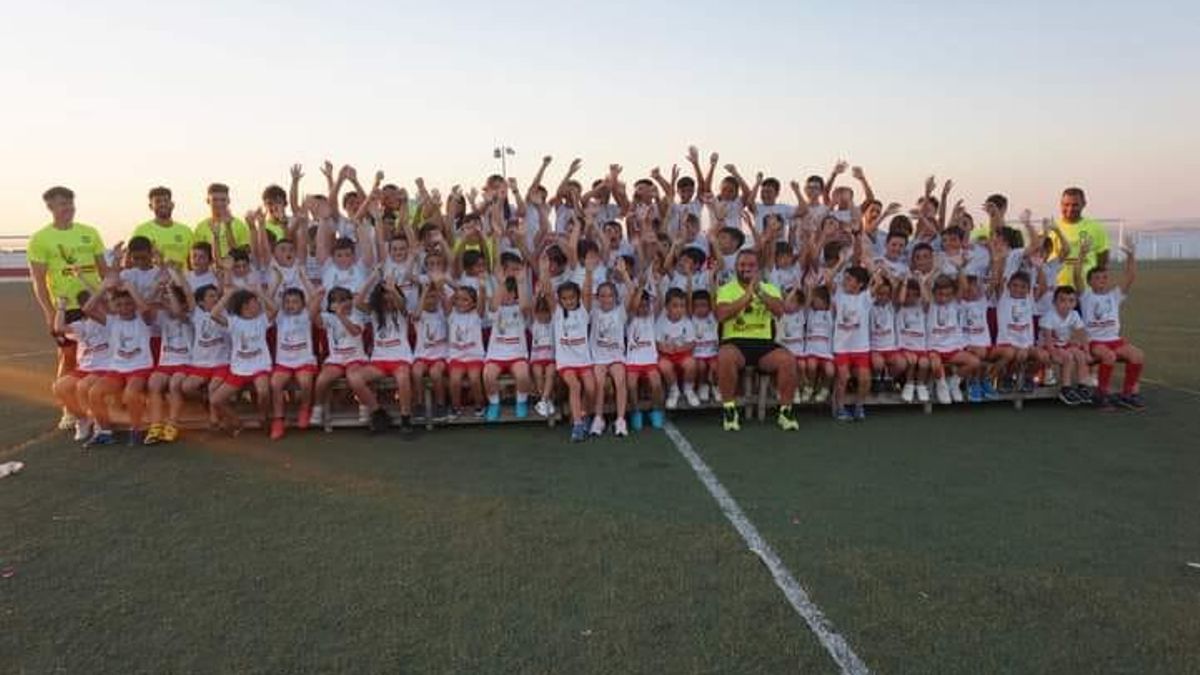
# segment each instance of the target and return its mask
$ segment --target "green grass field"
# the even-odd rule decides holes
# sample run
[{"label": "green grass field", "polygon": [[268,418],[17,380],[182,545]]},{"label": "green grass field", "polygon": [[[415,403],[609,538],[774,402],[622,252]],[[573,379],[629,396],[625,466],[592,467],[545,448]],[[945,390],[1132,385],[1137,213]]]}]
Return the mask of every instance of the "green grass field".
[{"label": "green grass field", "polygon": [[[0,673],[335,672],[726,673],[837,672],[836,666],[664,433],[570,446],[563,431],[536,426],[437,430],[406,441],[350,430],[293,436],[275,445],[252,433],[234,441],[196,431],[175,446],[83,452],[51,428],[58,417],[46,394],[52,358],[26,286],[0,284],[0,306],[8,320],[0,336],[0,461],[19,458],[28,468],[0,482]],[[792,436],[752,422],[741,434],[723,434],[712,415],[682,416],[675,423],[869,669],[878,672],[1200,672],[1200,572],[1185,563],[1200,560],[1200,360],[1193,346],[1200,335],[1200,263],[1147,266],[1125,310],[1126,334],[1148,351],[1147,412],[1107,414],[1046,403],[934,411],[880,409],[863,425],[841,426],[813,413]]]}]

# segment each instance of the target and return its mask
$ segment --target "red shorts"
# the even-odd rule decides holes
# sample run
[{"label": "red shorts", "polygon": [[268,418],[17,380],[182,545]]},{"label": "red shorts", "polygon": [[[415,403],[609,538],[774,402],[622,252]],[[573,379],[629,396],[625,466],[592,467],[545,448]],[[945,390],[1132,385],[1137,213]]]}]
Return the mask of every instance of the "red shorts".
[{"label": "red shorts", "polygon": [[482,369],[484,362],[481,360],[476,360],[474,359],[468,360],[450,359],[447,363],[450,370],[475,370]]},{"label": "red shorts", "polygon": [[269,377],[271,371],[266,370],[246,375],[237,375],[230,372],[224,379],[223,384],[237,389],[241,389],[251,384],[260,377]]},{"label": "red shorts", "polygon": [[191,367],[181,364],[177,365],[157,366],[154,370],[154,372],[170,377],[176,374],[188,374]]},{"label": "red shorts", "polygon": [[358,360],[342,363],[333,363],[327,362],[323,364],[322,369],[327,368],[334,368],[343,373],[352,368],[357,368],[367,364],[367,362]]},{"label": "red shorts", "polygon": [[574,374],[577,378],[581,378],[586,373],[591,373],[593,369],[593,365],[588,365],[584,366],[560,366],[556,368],[557,371],[560,376],[564,376],[567,374]]},{"label": "red shorts", "polygon": [[896,349],[891,349],[889,350],[879,350],[871,352],[872,356],[877,356],[885,361],[890,361],[898,356],[902,355],[902,350]]},{"label": "red shorts", "polygon": [[658,368],[657,364],[626,364],[625,368],[627,375],[643,375],[657,372]]},{"label": "red shorts", "polygon": [[665,353],[660,354],[660,362],[664,359],[675,365],[679,365],[692,358],[692,351],[683,351],[685,352]]},{"label": "red shorts", "polygon": [[214,379],[218,381],[223,381],[228,375],[228,366],[200,367],[189,366],[184,372],[190,377],[197,377],[208,380]]},{"label": "red shorts", "polygon": [[835,359],[831,356],[819,355],[808,354],[801,358],[808,360],[814,360],[820,362],[828,362],[833,363]]},{"label": "red shorts", "polygon": [[393,374],[402,367],[407,368],[411,367],[411,360],[377,360],[369,362],[363,365],[373,367],[388,375]]},{"label": "red shorts", "polygon": [[162,340],[161,336],[150,336],[150,350],[153,357],[153,361],[156,367],[159,360]]},{"label": "red shorts", "polygon": [[1095,341],[1090,341],[1088,345],[1088,351],[1090,352],[1097,347],[1103,347],[1108,349],[1114,351],[1122,347],[1126,344],[1124,339],[1119,338],[1115,340]]},{"label": "red shorts", "polygon": [[1014,345],[1010,343],[1002,342],[997,342],[992,349],[1004,347],[1003,348],[1017,349],[1015,350],[1024,349],[1029,350],[1034,349],[1036,345],[1032,345],[1025,347],[1021,347]]},{"label": "red shorts", "polygon": [[444,367],[446,363],[445,359],[416,358],[413,363],[413,366],[421,366],[428,370],[429,370],[436,366],[440,365]]},{"label": "red shorts", "polygon": [[107,371],[105,374],[105,379],[114,380],[125,386],[131,380],[136,378],[147,379],[155,370],[151,368],[147,368],[134,371],[124,372]]},{"label": "red shorts", "polygon": [[717,355],[705,356],[695,356],[694,354],[693,358],[699,363],[709,365],[717,361]]},{"label": "red shorts", "polygon": [[86,371],[75,368],[65,375],[80,380],[90,376],[98,378],[102,378],[108,375],[109,371],[102,370]]},{"label": "red shorts", "polygon": [[553,365],[554,363],[553,359],[539,359],[530,361],[530,366],[542,366]]},{"label": "red shorts", "polygon": [[856,369],[870,369],[871,365],[870,360],[870,352],[841,352],[835,354],[834,360],[835,366],[840,368],[845,367],[850,367]]},{"label": "red shorts", "polygon": [[491,366],[496,366],[499,370],[500,374],[511,373],[514,365],[518,363],[526,363],[526,359],[516,359],[496,360],[494,359],[486,360],[484,365]]},{"label": "red shorts", "polygon": [[951,361],[964,351],[960,350],[946,351],[934,351],[932,350],[928,352],[928,356],[932,359],[935,355],[939,357],[942,363],[946,363]]},{"label": "red shorts", "polygon": [[302,373],[315,374],[319,371],[315,364],[306,364],[294,367],[275,364],[271,371],[273,375],[282,374],[290,376],[294,376]]}]

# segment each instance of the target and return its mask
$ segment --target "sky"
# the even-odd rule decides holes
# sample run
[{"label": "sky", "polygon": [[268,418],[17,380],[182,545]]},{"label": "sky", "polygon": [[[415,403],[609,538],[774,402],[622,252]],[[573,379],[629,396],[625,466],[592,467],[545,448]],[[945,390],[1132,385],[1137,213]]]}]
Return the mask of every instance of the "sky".
[{"label": "sky", "polygon": [[0,49],[0,90],[8,95],[0,122],[0,235],[29,234],[49,220],[39,196],[50,185],[65,184],[77,192],[78,220],[99,227],[110,244],[150,217],[145,192],[158,183],[174,188],[177,219],[192,223],[205,216],[204,187],[215,180],[232,185],[235,210],[251,209],[267,183],[286,184],[288,167],[297,161],[306,167],[305,189],[321,190],[320,161],[354,164],[365,177],[382,168],[390,181],[409,185],[420,175],[432,186],[477,185],[499,168],[491,150],[500,142],[516,149],[508,170],[526,184],[544,155],[554,157],[547,181],[556,185],[571,158],[583,158],[582,179],[599,178],[612,161],[623,165],[629,182],[656,166],[681,165],[689,143],[736,164],[747,177],[761,170],[784,181],[827,172],[841,158],[864,167],[881,199],[911,204],[928,174],[950,179],[973,213],[992,191],[1008,194],[1012,207],[1052,216],[1063,186],[1086,187],[1091,215],[1138,220],[1198,216],[1192,183],[1200,173],[1199,3],[1178,1],[1110,2],[709,2],[502,3],[266,2],[3,2],[6,28]]}]

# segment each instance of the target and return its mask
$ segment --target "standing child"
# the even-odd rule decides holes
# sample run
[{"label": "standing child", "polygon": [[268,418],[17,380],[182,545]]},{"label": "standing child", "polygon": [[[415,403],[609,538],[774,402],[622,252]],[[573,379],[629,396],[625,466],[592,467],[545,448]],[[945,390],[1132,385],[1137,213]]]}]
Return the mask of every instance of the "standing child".
[{"label": "standing child", "polygon": [[213,396],[211,405],[225,422],[225,428],[234,435],[240,432],[241,422],[231,404],[234,397],[247,386],[253,386],[256,405],[263,428],[270,431],[270,382],[272,363],[266,336],[276,310],[272,302],[260,290],[236,289],[230,287],[211,315],[217,322],[228,326],[231,345],[229,374]]}]

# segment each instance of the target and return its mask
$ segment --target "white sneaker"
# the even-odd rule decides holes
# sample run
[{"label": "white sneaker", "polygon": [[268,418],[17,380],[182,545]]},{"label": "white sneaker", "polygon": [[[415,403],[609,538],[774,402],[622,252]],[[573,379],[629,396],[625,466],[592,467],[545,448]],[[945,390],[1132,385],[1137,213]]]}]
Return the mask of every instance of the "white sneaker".
[{"label": "white sneaker", "polygon": [[812,386],[804,386],[799,393],[799,403],[804,404],[810,403],[813,399],[814,395],[814,391]]},{"label": "white sneaker", "polygon": [[92,424],[91,419],[78,419],[74,424],[75,433],[74,434],[74,441],[81,442],[88,440],[91,436],[92,432]]},{"label": "white sneaker", "polygon": [[360,424],[367,424],[370,420],[371,413],[370,409],[363,405],[359,405],[358,410],[358,420]]},{"label": "white sneaker", "polygon": [[535,412],[540,416],[544,418],[550,417],[553,413],[552,406],[548,401],[541,399],[534,405]]},{"label": "white sneaker", "polygon": [[[911,381],[905,383],[901,392],[901,399],[906,403],[911,403],[914,401],[915,391],[915,385]],[[926,389],[926,397],[928,393]]]},{"label": "white sneaker", "polygon": [[63,409],[57,428],[63,431],[74,429],[78,419],[71,413],[65,409]]},{"label": "white sneaker", "polygon": [[24,468],[24,464],[19,461],[9,461],[11,462],[0,463],[0,478],[1,478],[18,473]]},{"label": "white sneaker", "polygon": [[319,427],[323,424],[324,414],[323,406],[315,405],[311,407],[310,418],[310,426]]},{"label": "white sneaker", "polygon": [[606,426],[604,418],[600,415],[596,415],[593,420],[590,430],[590,434],[593,436],[599,436],[603,435]]},{"label": "white sneaker", "polygon": [[950,404],[952,401],[948,384],[944,378],[936,380],[936,399],[938,404],[945,405]]},{"label": "white sneaker", "polygon": [[1048,367],[1045,370],[1043,385],[1049,387],[1056,386],[1058,383],[1057,373],[1056,368]]},{"label": "white sneaker", "polygon": [[916,390],[917,400],[921,403],[928,403],[930,400],[930,394],[928,386],[924,384],[917,384],[915,388]]},{"label": "white sneaker", "polygon": [[793,404],[798,405],[804,402],[801,388],[797,388],[794,393],[793,398]]},{"label": "white sneaker", "polygon": [[830,394],[830,390],[823,387],[815,392],[813,399],[814,402],[818,404],[822,404],[828,401]]},{"label": "white sneaker", "polygon": [[1082,378],[1082,384],[1090,388],[1095,389],[1098,385],[1098,379],[1097,375],[1093,372],[1089,372],[1086,377]]},{"label": "white sneaker", "polygon": [[677,386],[673,386],[669,391],[665,404],[667,409],[673,410],[677,408],[681,392]]},{"label": "white sneaker", "polygon": [[623,418],[618,418],[614,423],[614,435],[618,437],[624,437],[628,436],[628,430],[626,420]]},{"label": "white sneaker", "polygon": [[947,385],[949,388],[949,394],[953,403],[962,403],[964,400],[963,392],[961,386],[961,377],[954,375],[947,378]]},{"label": "white sneaker", "polygon": [[689,406],[695,408],[700,406],[701,402],[695,390],[690,387],[685,387],[684,391],[684,395]]},{"label": "white sneaker", "polygon": [[722,403],[723,401],[722,397],[718,388],[712,386],[711,390],[712,400],[716,403]]},{"label": "white sneaker", "polygon": [[701,402],[707,402],[710,397],[711,388],[709,384],[705,383],[698,386],[696,392],[698,397]]}]

